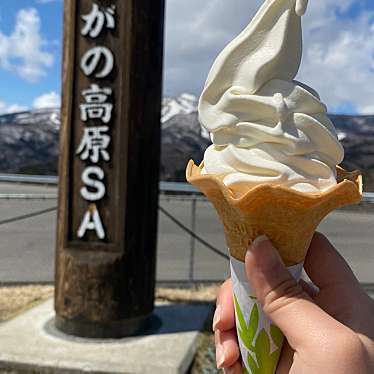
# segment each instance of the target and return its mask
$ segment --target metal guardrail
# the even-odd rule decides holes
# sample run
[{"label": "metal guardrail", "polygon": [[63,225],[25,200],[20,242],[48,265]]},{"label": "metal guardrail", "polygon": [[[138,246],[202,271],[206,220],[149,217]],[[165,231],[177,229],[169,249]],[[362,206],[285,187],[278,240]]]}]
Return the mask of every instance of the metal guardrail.
[{"label": "metal guardrail", "polygon": [[201,192],[193,186],[189,184],[185,183],[169,182],[160,182],[159,188],[160,192],[181,192],[191,194],[201,195]]},{"label": "metal guardrail", "polygon": [[374,193],[365,192],[367,193],[363,193],[363,201],[369,203],[374,203]]},{"label": "metal guardrail", "polygon": [[[21,183],[33,184],[50,185],[58,185],[58,176],[46,176],[30,175],[8,174],[0,174],[0,182]],[[193,186],[187,183],[171,182],[160,182],[159,187],[161,193],[169,193],[167,192],[201,195],[201,192]],[[363,195],[363,202],[374,203],[374,192],[365,192]],[[9,194],[9,196],[13,196],[15,198],[22,198],[20,194]],[[6,198],[5,195],[7,194],[0,194],[0,198]],[[28,198],[26,193],[24,198]],[[51,198],[46,193],[47,198]]]},{"label": "metal guardrail", "polygon": [[57,199],[57,195],[56,193],[52,194],[29,193],[30,194],[20,193],[0,193],[0,200],[2,199],[15,200],[55,200]]},{"label": "metal guardrail", "polygon": [[27,175],[11,174],[0,174],[0,182],[22,183],[39,184],[53,185],[57,185],[58,181],[58,177],[54,176]]},{"label": "metal guardrail", "polygon": [[[46,185],[58,185],[58,176],[48,176],[30,175],[8,174],[0,174],[0,182],[19,183],[31,184]],[[173,192],[193,194],[202,194],[196,188],[186,183],[164,182],[160,182],[159,188],[161,192]]]}]

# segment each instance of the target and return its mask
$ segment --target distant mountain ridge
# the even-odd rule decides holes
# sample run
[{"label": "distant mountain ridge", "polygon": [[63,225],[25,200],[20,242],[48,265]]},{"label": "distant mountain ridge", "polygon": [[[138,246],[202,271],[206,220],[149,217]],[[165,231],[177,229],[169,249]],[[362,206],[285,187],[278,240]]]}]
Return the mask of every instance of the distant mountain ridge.
[{"label": "distant mountain ridge", "polygon": [[0,115],[0,173],[21,173],[26,174],[55,175],[57,171],[58,147],[58,139],[60,124],[60,112],[59,108],[36,110]]},{"label": "distant mountain ridge", "polygon": [[[3,115],[0,116],[0,173],[52,174],[57,174],[58,138],[60,122],[60,110],[56,108]],[[191,158],[198,162],[202,160],[205,149],[211,144],[208,133],[202,129],[198,121],[197,109],[198,101],[195,96],[186,93],[174,98],[164,98],[163,102],[161,123],[162,133],[161,180],[185,182],[184,174],[187,161]],[[361,116],[329,115],[335,125],[340,139],[345,149],[345,160],[343,164],[347,169],[361,169],[364,174],[365,189],[374,191],[374,116]]]}]

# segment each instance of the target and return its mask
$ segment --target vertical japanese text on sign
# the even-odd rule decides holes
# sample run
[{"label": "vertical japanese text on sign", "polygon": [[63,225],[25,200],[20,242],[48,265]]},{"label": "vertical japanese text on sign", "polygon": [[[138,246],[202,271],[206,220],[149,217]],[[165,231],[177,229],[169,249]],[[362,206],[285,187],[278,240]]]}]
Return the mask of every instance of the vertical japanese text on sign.
[{"label": "vertical japanese text on sign", "polygon": [[[85,165],[81,175],[81,181],[84,185],[80,190],[80,197],[89,203],[77,231],[77,238],[84,239],[89,231],[95,232],[97,239],[102,240],[106,239],[106,232],[97,203],[105,198],[107,190],[105,173],[100,163],[105,162],[110,162],[112,158],[110,152],[112,116],[115,106],[113,99],[113,88],[109,85],[101,86],[97,83],[108,77],[115,67],[115,58],[112,50],[105,45],[95,45],[83,52],[80,62],[81,71],[90,81],[91,85],[81,91],[81,96],[84,100],[79,106],[81,123],[84,127],[82,136],[76,154]],[[82,38],[96,39],[106,30],[116,30],[116,8],[114,4],[103,7],[92,1],[92,7],[89,13],[81,16],[83,23],[80,34]]]}]

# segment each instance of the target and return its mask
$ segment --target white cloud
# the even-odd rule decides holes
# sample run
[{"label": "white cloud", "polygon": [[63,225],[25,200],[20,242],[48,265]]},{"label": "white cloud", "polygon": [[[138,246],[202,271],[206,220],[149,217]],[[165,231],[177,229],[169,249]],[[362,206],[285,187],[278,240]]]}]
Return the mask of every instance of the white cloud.
[{"label": "white cloud", "polygon": [[36,98],[33,102],[33,108],[36,109],[53,108],[60,107],[61,103],[60,95],[59,95],[55,92],[51,92],[47,93],[40,96]]},{"label": "white cloud", "polygon": [[15,113],[25,111],[27,111],[29,108],[26,106],[21,105],[17,104],[13,104],[7,107],[7,113]]},{"label": "white cloud", "polygon": [[[331,111],[335,111],[346,103],[350,103],[362,114],[374,114],[373,100],[374,94],[374,35],[373,22],[374,12],[366,10],[353,19],[337,17],[334,7],[322,6],[322,11],[319,7],[327,2],[334,3],[332,0],[321,2],[312,2],[310,9],[311,13],[309,17],[304,20],[305,30],[304,57],[298,78],[310,85],[319,92]],[[341,11],[353,4],[354,0],[340,1]]]},{"label": "white cloud", "polygon": [[[358,0],[316,0],[309,2],[308,13],[303,17],[304,33],[304,56],[298,79],[308,84],[317,90],[331,111],[336,111],[340,107],[348,103],[362,113],[374,113],[374,11],[362,9],[354,18],[337,16],[347,11]],[[262,3],[262,0],[207,0],[203,2],[199,0],[168,0],[166,16],[165,83],[165,95],[177,95],[182,92],[191,92],[199,96],[209,70],[216,56],[248,23]]]},{"label": "white cloud", "polygon": [[229,41],[245,27],[260,3],[259,0],[250,1],[246,0],[207,0],[203,2],[199,0],[168,0],[166,10],[165,57],[165,94],[176,95],[184,91],[196,94],[200,93],[213,60]]},{"label": "white cloud", "polygon": [[[52,91],[52,92],[47,93],[37,97],[34,99],[32,107],[35,109],[39,109],[56,108],[60,107],[61,103],[60,97],[57,93]],[[27,106],[16,104],[10,104],[4,101],[0,100],[0,115],[4,114],[15,113],[30,110]]]},{"label": "white cloud", "polygon": [[6,35],[0,31],[0,67],[15,73],[24,79],[30,82],[38,82],[42,77],[46,75],[46,70],[53,65],[54,59],[52,54],[43,50],[47,42],[42,38],[40,31],[41,22],[37,9],[31,8],[29,9],[22,9],[17,13],[14,31],[10,35]]},{"label": "white cloud", "polygon": [[6,102],[2,101],[0,101],[0,115],[4,114],[15,113],[25,111],[29,109],[26,106],[15,104],[8,105]]}]

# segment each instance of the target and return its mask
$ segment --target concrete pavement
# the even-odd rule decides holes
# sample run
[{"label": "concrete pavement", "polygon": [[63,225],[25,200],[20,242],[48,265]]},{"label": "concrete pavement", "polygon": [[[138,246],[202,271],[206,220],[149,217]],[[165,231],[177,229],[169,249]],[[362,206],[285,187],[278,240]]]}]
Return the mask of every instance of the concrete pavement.
[{"label": "concrete pavement", "polygon": [[203,329],[205,322],[211,314],[212,307],[208,305],[166,304],[156,305],[153,318],[155,322],[148,331],[138,336],[120,339],[86,339],[68,336],[55,329],[53,320],[54,316],[53,302],[50,300],[7,322],[0,324],[0,371],[11,370],[32,373],[62,373],[155,374],[179,374],[187,372],[195,355],[198,345],[199,332]]}]

